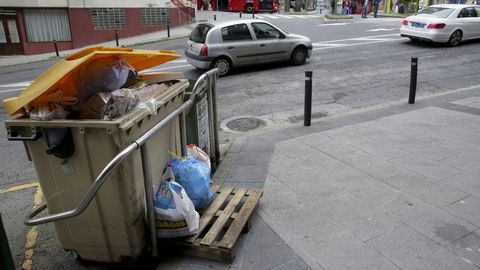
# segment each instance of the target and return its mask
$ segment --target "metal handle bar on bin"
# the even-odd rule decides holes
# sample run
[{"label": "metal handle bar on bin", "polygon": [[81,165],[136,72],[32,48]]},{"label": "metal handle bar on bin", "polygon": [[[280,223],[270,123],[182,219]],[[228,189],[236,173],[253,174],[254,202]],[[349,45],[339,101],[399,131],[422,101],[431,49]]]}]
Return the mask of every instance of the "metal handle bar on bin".
[{"label": "metal handle bar on bin", "polygon": [[197,81],[192,91],[192,94],[189,100],[184,103],[144,134],[138,139],[132,143],[118,154],[111,160],[97,177],[78,205],[75,209],[63,212],[49,215],[39,218],[34,218],[40,213],[47,208],[46,203],[43,203],[33,210],[24,220],[24,224],[28,226],[32,226],[63,220],[77,216],[84,212],[103,184],[117,166],[132,152],[140,148],[148,139],[151,136],[161,129],[181,113],[188,110],[192,106],[197,90],[196,88],[199,81],[204,80],[210,75],[218,71],[218,69],[213,69],[201,75]]},{"label": "metal handle bar on bin", "polygon": [[[215,76],[219,73],[218,68],[214,68],[214,69],[209,70],[201,75],[197,80],[192,89],[192,93],[190,96],[189,100],[194,101],[196,94],[198,94],[197,89],[200,85],[202,83],[205,81],[206,84],[206,78],[210,78],[210,76]],[[188,114],[188,111],[187,112]]]}]

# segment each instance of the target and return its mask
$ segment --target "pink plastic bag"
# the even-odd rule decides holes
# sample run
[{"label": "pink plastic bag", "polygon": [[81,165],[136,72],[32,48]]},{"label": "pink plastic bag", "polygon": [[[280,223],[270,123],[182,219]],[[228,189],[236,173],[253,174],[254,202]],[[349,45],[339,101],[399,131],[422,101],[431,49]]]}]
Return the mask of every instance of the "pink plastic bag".
[{"label": "pink plastic bag", "polygon": [[193,144],[189,144],[187,147],[187,155],[192,158],[205,163],[208,165],[209,170],[211,170],[211,164],[209,156],[200,148],[197,146]]}]

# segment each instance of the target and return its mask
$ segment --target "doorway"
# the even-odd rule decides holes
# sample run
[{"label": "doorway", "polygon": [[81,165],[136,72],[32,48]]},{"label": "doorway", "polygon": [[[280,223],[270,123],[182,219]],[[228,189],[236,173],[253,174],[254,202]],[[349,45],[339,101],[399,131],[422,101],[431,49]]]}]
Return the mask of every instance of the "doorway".
[{"label": "doorway", "polygon": [[4,15],[0,14],[0,55],[10,55],[23,54],[23,47],[20,41],[20,36],[18,30],[17,15]]}]

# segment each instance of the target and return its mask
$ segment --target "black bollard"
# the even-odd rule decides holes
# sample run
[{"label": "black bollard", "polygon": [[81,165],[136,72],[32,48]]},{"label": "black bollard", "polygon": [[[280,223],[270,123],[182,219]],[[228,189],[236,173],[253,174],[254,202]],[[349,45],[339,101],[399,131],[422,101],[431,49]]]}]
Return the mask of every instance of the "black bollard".
[{"label": "black bollard", "polygon": [[252,8],[252,18],[255,18],[255,10],[256,9]]},{"label": "black bollard", "polygon": [[306,70],[305,75],[308,79],[305,80],[305,95],[304,116],[304,126],[310,126],[311,124],[311,117],[312,97],[312,78],[313,72],[311,71],[307,71]]},{"label": "black bollard", "polygon": [[4,228],[2,219],[0,213],[0,265],[0,269],[11,270],[15,270],[15,267],[8,242],[8,241]]},{"label": "black bollard", "polygon": [[119,47],[118,31],[116,28],[115,30],[115,34],[116,46]]},{"label": "black bollard", "polygon": [[239,16],[241,19],[242,17],[242,13],[240,11]]},{"label": "black bollard", "polygon": [[167,37],[170,38],[170,27],[168,23],[167,26]]},{"label": "black bollard", "polygon": [[214,21],[216,21],[216,15],[214,13]]},{"label": "black bollard", "polygon": [[408,104],[414,104],[415,102],[416,91],[417,81],[418,60],[418,59],[419,58],[413,57],[411,59],[411,69],[410,88]]},{"label": "black bollard", "polygon": [[54,47],[56,54],[57,58],[59,55],[59,53],[57,43],[55,39],[53,40],[54,46]]}]

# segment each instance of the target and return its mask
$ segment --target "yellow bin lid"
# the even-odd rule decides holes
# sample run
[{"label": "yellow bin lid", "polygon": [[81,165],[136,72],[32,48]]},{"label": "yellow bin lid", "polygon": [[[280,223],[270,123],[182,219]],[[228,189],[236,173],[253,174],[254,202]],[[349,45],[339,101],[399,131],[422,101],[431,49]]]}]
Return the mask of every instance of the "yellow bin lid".
[{"label": "yellow bin lid", "polygon": [[[103,58],[117,57],[126,61],[138,71],[150,68],[181,57],[172,50],[138,50],[127,48],[91,47],[77,52],[67,57],[54,65],[38,77],[17,97],[10,98],[3,101],[7,112],[12,115],[25,106],[37,98],[44,94],[48,94],[57,90],[60,86],[74,81],[73,77],[81,66],[87,64],[93,60]],[[67,93],[65,95],[73,95],[76,93]]]}]

